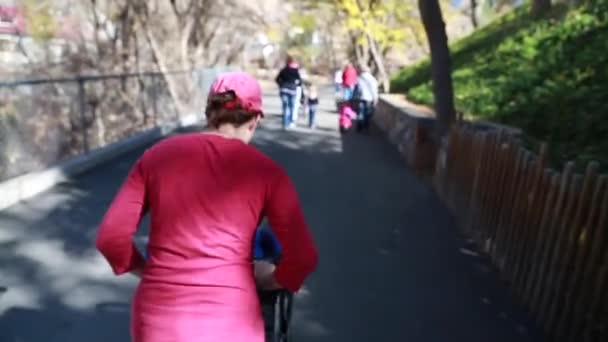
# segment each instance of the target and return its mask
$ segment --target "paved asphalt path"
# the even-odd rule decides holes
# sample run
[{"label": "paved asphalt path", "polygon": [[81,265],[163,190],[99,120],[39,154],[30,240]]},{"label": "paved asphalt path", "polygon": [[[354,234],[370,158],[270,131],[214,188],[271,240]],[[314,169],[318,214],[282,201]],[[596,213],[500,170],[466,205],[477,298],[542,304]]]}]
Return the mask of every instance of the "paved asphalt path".
[{"label": "paved asphalt path", "polygon": [[[294,341],[362,342],[366,341],[475,342],[540,341],[520,310],[511,305],[506,290],[498,283],[496,275],[485,259],[469,251],[446,210],[440,204],[429,187],[419,181],[408,171],[398,153],[380,137],[351,134],[341,137],[337,132],[337,118],[334,110],[332,93],[328,90],[323,98],[318,130],[314,131],[303,128],[286,132],[279,129],[279,99],[273,94],[267,94],[265,106],[269,115],[255,139],[255,144],[285,167],[295,182],[320,251],[320,266],[298,295],[292,326]],[[114,277],[93,246],[97,223],[140,150],[120,157],[107,164],[21,204],[0,212],[0,342],[23,342],[44,341],[63,342],[128,341],[129,300],[135,284],[134,276]],[[145,241],[145,223],[138,241]]]}]

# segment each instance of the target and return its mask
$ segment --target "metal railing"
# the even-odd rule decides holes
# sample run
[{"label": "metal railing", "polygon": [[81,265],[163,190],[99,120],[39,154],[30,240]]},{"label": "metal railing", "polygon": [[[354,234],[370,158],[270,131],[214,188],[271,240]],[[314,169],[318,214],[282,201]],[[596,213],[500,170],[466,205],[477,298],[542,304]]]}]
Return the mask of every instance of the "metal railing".
[{"label": "metal railing", "polygon": [[[189,71],[177,71],[163,74],[150,72],[144,73],[78,76],[70,78],[36,79],[6,82],[0,82],[0,181],[31,172],[42,170],[74,156],[81,155],[142,132],[158,127],[174,127],[179,124],[181,112],[202,121],[207,90],[217,74],[233,69],[227,66]],[[178,96],[179,111],[169,89],[168,78],[173,82],[173,96]]]}]

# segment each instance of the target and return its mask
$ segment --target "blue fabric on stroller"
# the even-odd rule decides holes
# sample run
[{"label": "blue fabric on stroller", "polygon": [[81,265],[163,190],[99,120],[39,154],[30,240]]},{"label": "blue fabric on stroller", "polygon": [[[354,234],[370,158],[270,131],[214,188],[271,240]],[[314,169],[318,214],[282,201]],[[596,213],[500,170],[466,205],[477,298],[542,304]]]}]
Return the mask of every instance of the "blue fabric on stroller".
[{"label": "blue fabric on stroller", "polygon": [[[265,324],[266,342],[288,342],[288,330],[291,316],[293,295],[287,291],[283,290],[275,290],[269,291],[259,290],[258,295],[260,299]],[[274,263],[278,263],[282,253],[282,249],[278,240],[270,228],[262,226],[257,229],[254,237],[253,256],[254,260],[266,260]]]},{"label": "blue fabric on stroller", "polygon": [[264,226],[260,226],[256,231],[254,239],[253,254],[253,258],[256,260],[265,260],[272,261],[273,263],[277,263],[282,253],[282,249],[278,240],[270,228]]}]

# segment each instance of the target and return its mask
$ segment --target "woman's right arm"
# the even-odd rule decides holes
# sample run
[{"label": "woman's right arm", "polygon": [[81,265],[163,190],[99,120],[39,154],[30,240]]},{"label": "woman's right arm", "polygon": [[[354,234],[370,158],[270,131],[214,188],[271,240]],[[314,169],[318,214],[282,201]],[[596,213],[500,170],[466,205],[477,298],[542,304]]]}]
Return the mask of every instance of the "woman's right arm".
[{"label": "woman's right arm", "polygon": [[281,259],[275,270],[274,275],[277,283],[292,292],[298,291],[309,274],[313,272],[318,262],[318,253],[312,237],[304,218],[299,199],[294,186],[285,172],[281,172],[275,179],[267,197],[265,207],[270,227],[274,232],[282,248],[282,254]]},{"label": "woman's right arm", "polygon": [[132,239],[136,232],[139,224],[148,209],[146,198],[146,184],[142,158],[135,163],[104,216],[99,228],[96,239],[96,247],[107,260],[116,275],[131,272],[137,276],[141,276],[141,271],[145,264],[145,260],[134,244]]}]

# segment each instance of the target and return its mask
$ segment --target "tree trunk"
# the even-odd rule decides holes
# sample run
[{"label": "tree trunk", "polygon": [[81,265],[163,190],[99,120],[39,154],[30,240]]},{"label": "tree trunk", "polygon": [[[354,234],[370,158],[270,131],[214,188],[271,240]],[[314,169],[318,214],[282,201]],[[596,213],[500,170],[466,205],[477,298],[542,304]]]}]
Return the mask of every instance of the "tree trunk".
[{"label": "tree trunk", "polygon": [[367,63],[367,52],[359,43],[356,34],[352,32],[350,32],[352,48],[351,56],[348,57],[353,58],[358,65],[359,64]]},{"label": "tree trunk", "polygon": [[167,85],[169,93],[176,108],[176,117],[179,121],[185,112],[185,107],[179,96],[177,81],[166,73],[169,71],[168,64],[164,55],[162,52],[158,42],[151,31],[147,19],[143,15],[139,15],[138,18],[152,52],[152,56]]},{"label": "tree trunk", "polygon": [[182,63],[181,70],[191,70],[191,62],[189,58],[190,57],[189,50],[189,44],[194,27],[196,23],[196,19],[190,17],[186,19],[186,23],[181,34],[181,40],[180,44],[181,52],[181,65]]},{"label": "tree trunk", "polygon": [[451,73],[451,63],[447,37],[441,10],[438,0],[418,0],[418,4],[431,52],[431,72],[433,88],[435,110],[438,118],[438,134],[441,136],[445,135],[455,120],[455,115],[453,89]]},{"label": "tree trunk", "polygon": [[375,65],[378,72],[377,73],[383,88],[383,91],[386,93],[390,92],[390,80],[386,72],[384,64],[383,57],[378,50],[376,42],[370,34],[366,33],[367,38],[369,46],[371,57]]},{"label": "tree trunk", "polygon": [[479,24],[478,25],[477,10],[478,5],[477,0],[469,0],[471,1],[470,8],[471,14],[470,12],[471,20],[472,24],[474,28],[477,28]]},{"label": "tree trunk", "polygon": [[[357,0],[356,3],[360,12],[362,13],[363,30],[367,40],[369,49],[368,49],[372,59],[378,70],[379,77],[383,87],[384,92],[388,93],[390,90],[390,81],[385,70],[384,62],[382,57],[376,44],[376,39],[372,36],[367,29],[368,25],[369,25],[365,15],[363,14],[365,11],[364,7],[361,1]],[[369,4],[369,10],[375,5],[375,1],[371,1]]]},{"label": "tree trunk", "polygon": [[533,0],[532,3],[532,15],[536,16],[540,16],[544,14],[549,10],[550,10],[551,6],[552,5],[551,0]]}]

